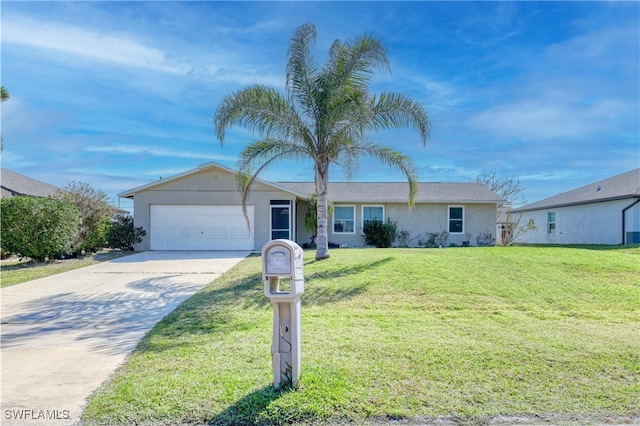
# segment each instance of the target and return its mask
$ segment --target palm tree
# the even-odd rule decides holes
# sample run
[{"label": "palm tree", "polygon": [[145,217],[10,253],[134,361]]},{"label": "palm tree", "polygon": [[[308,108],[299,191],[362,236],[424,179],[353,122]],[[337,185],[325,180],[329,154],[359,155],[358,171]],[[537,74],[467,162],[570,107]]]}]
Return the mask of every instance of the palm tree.
[{"label": "palm tree", "polygon": [[[0,102],[3,102],[7,101],[10,97],[9,93],[8,92],[4,87],[5,86],[0,86]],[[3,149],[3,139],[1,135],[0,136],[0,151],[4,150]]]},{"label": "palm tree", "polygon": [[411,159],[390,147],[369,141],[366,136],[369,131],[410,126],[418,130],[424,146],[429,136],[429,120],[423,106],[405,96],[394,92],[371,96],[368,92],[367,87],[375,69],[389,69],[387,51],[380,41],[369,35],[354,38],[351,42],[341,43],[338,39],[331,46],[327,63],[320,69],[311,50],[316,40],[316,28],[310,23],[297,28],[290,42],[286,72],[286,97],[272,88],[261,85],[255,85],[226,96],[218,107],[214,117],[215,130],[220,143],[224,143],[226,129],[235,124],[257,132],[261,138],[249,145],[241,152],[237,167],[243,177],[243,206],[246,206],[252,183],[265,167],[278,161],[311,159],[314,165],[317,206],[317,260],[329,258],[328,241],[327,189],[329,178],[329,166],[333,164],[341,166],[349,177],[359,157],[372,157],[391,167],[397,168],[406,176],[409,186],[409,205],[412,206],[417,190],[416,177]]}]

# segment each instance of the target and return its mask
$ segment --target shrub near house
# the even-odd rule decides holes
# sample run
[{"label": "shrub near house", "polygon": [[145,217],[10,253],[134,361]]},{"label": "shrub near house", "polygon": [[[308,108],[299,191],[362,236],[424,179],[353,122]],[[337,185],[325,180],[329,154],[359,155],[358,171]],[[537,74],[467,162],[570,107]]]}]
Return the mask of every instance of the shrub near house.
[{"label": "shrub near house", "polygon": [[70,250],[80,222],[80,213],[74,204],[56,199],[23,196],[5,198],[0,201],[2,230],[0,243],[3,253],[9,253],[31,258],[37,261],[43,261],[57,257]]}]

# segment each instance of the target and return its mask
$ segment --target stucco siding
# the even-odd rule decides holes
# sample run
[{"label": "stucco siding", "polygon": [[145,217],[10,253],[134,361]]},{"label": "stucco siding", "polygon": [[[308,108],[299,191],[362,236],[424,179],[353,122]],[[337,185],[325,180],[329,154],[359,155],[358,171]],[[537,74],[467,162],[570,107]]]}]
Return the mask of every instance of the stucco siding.
[{"label": "stucco siding", "polygon": [[[464,233],[450,234],[446,242],[447,245],[452,244],[461,245],[467,238],[467,233],[471,234],[470,243],[475,246],[478,242],[476,237],[491,234],[491,239],[495,240],[496,220],[496,204],[417,204],[413,209],[409,210],[407,204],[391,203],[384,204],[352,203],[350,204],[338,204],[334,206],[355,206],[355,232],[351,234],[333,232],[333,219],[329,218],[329,242],[348,247],[365,247],[364,238],[362,234],[362,206],[384,206],[385,222],[388,218],[397,223],[398,232],[403,231],[409,231],[409,246],[417,247],[420,240],[426,240],[429,233],[438,233],[448,230],[448,206],[464,206]],[[299,245],[310,241],[311,234],[307,233],[303,226],[306,204],[300,203],[298,210],[298,218],[300,225],[297,236]],[[398,245],[397,239],[393,245]]]},{"label": "stucco siding", "polygon": [[[525,212],[521,224],[525,223],[530,218],[534,218],[537,231],[529,231],[520,237],[516,242],[535,244],[622,244],[622,210],[633,202],[633,199],[611,201],[564,207],[551,208],[529,212]],[[640,204],[637,204],[626,212],[626,230],[640,232]],[[555,213],[555,232],[549,233],[548,218],[549,211]]]},{"label": "stucco siding", "polygon": [[[148,232],[141,243],[136,244],[135,249],[141,251],[150,250],[150,205],[241,205],[242,199],[237,182],[233,175],[220,170],[212,170],[178,179],[173,180],[165,185],[156,186],[153,190],[142,191],[135,194],[134,203],[134,222],[136,227],[142,227]],[[255,214],[254,232],[255,236],[255,250],[259,249],[270,240],[270,200],[295,200],[294,196],[287,192],[276,190],[259,182],[252,191],[247,204],[254,206]]]}]

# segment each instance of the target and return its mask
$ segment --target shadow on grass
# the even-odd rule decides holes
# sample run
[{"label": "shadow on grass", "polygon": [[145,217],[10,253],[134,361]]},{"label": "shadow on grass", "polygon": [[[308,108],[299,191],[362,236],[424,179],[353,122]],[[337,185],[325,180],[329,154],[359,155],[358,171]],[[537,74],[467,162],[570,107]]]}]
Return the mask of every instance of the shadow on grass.
[{"label": "shadow on grass", "polygon": [[[231,333],[256,328],[255,318],[244,317],[238,312],[252,310],[256,311],[271,312],[271,301],[264,295],[262,272],[245,274],[226,283],[220,284],[214,283],[191,297],[156,325],[148,336],[159,339],[144,339],[138,347],[138,351],[162,351],[177,347],[191,345],[188,335],[200,335],[214,333]],[[327,272],[314,272],[306,276],[305,292],[302,296],[302,306],[317,306],[352,299],[365,292],[370,283],[364,283],[348,286],[332,286],[324,283],[328,280],[348,275],[369,272],[393,260],[393,257],[380,260],[341,267]]]},{"label": "shadow on grass", "polygon": [[266,413],[271,403],[279,398],[290,390],[276,390],[271,386],[267,386],[250,393],[239,400],[208,422],[209,425],[269,425],[273,424],[273,420]]},{"label": "shadow on grass", "polygon": [[604,251],[620,251],[630,249],[636,249],[640,248],[640,244],[613,245],[593,244],[515,244],[514,247],[523,247],[546,248],[568,248],[589,250]]}]

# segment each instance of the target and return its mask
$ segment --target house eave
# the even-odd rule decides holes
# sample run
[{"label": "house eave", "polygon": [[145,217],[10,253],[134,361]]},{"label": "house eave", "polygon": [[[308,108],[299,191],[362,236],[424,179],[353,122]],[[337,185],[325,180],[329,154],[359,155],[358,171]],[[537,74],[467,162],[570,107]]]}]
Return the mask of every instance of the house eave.
[{"label": "house eave", "polygon": [[[146,184],[118,194],[119,198],[133,199],[136,193],[147,191],[159,185],[163,185],[170,182],[198,173],[210,168],[217,168],[233,174],[238,175],[237,171],[217,163],[213,162],[209,162],[198,166],[195,168],[173,176]],[[256,178],[256,182],[266,185],[291,194],[298,198],[306,200],[308,199],[308,195],[299,193],[290,189],[271,182],[267,182]]]},{"label": "house eave", "polygon": [[547,210],[557,208],[570,207],[582,205],[596,204],[598,203],[622,200],[636,198],[640,197],[640,194],[630,194],[626,195],[588,200],[578,201],[566,203],[557,203],[539,206],[529,207],[524,207],[512,210],[512,213],[521,213],[534,211]]}]

